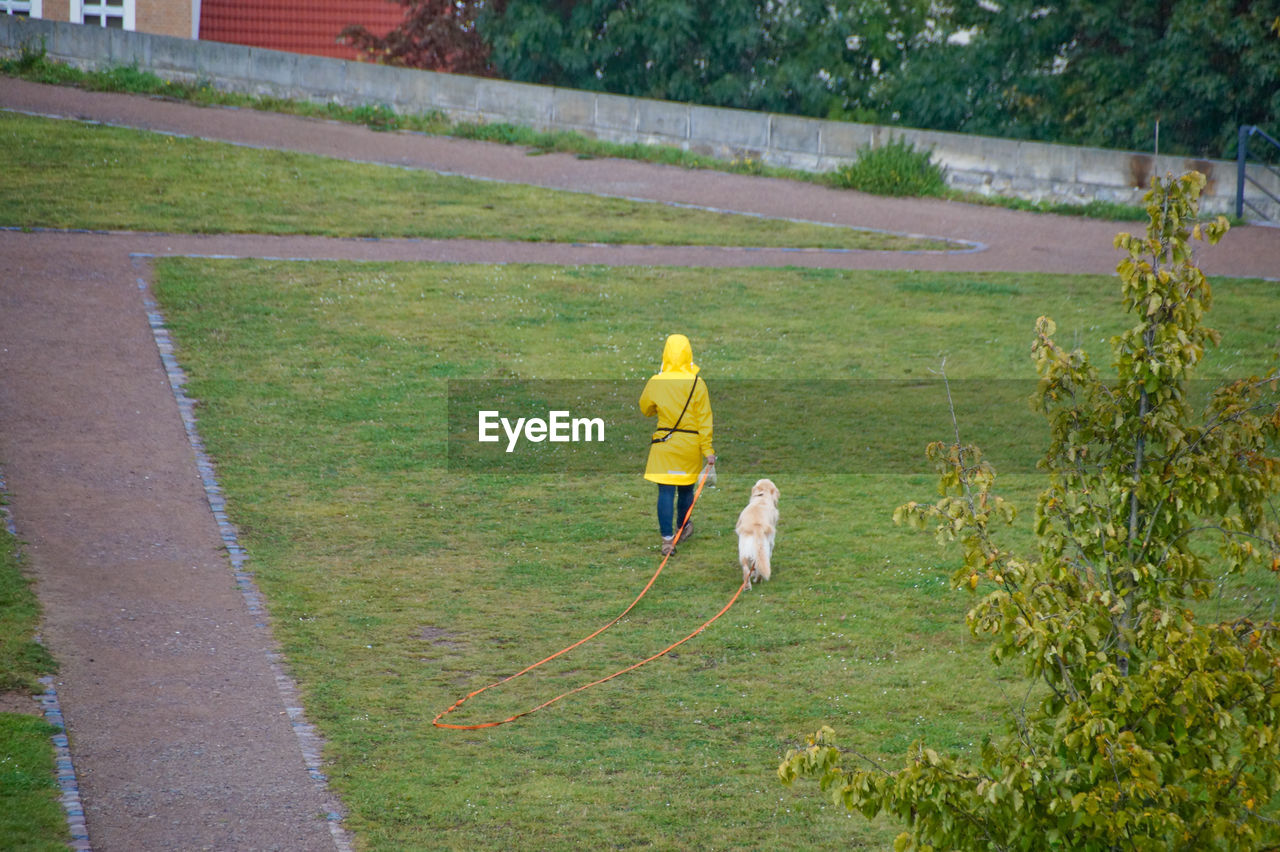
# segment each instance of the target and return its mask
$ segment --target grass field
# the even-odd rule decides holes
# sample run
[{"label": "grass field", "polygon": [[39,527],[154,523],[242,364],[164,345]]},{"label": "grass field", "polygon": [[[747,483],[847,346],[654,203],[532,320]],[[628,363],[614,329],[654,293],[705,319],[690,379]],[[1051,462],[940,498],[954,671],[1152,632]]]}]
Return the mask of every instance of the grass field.
[{"label": "grass field", "polygon": [[[816,173],[771,166],[749,157],[726,160],[695,153],[675,146],[641,143],[615,143],[589,137],[573,131],[541,131],[507,123],[454,122],[437,109],[420,114],[399,114],[383,104],[346,105],[245,94],[215,88],[207,81],[189,83],[167,80],[135,66],[116,66],[100,70],[85,70],[48,59],[43,46],[27,45],[16,57],[0,58],[0,74],[43,83],[77,87],[93,91],[129,93],[176,99],[205,106],[230,106],[362,124],[377,130],[404,130],[435,135],[450,135],[525,147],[532,155],[550,152],[570,153],[583,158],[624,158],[694,169],[708,169],[813,182],[836,186],[848,186],[838,172]],[[943,195],[952,200],[1031,211],[1127,221],[1145,221],[1146,215],[1142,207],[1095,200],[1082,205],[991,196],[948,188]]]},{"label": "grass field", "polygon": [[[0,846],[7,849],[38,850],[66,849],[68,834],[54,777],[54,763],[49,738],[59,730],[32,713],[5,712],[0,708],[0,839]],[[44,647],[33,640],[38,629],[40,608],[22,567],[17,542],[0,522],[0,697],[9,696],[15,703],[40,690],[37,678],[54,670],[54,664]]]},{"label": "grass field", "polygon": [[[851,405],[787,396],[802,435],[761,460],[750,407],[730,398],[732,383],[929,379],[944,360],[950,378],[972,384],[1033,377],[1027,355],[1035,316],[1054,316],[1061,340],[1081,344],[1105,362],[1105,340],[1123,327],[1115,281],[1107,277],[815,271],[269,262],[170,258],[156,264],[155,287],[199,406],[199,423],[309,715],[327,737],[330,780],[350,810],[348,822],[361,849],[881,849],[898,829],[843,814],[810,788],[784,789],[773,774],[782,753],[823,722],[839,728],[845,743],[890,765],[920,736],[942,750],[973,750],[1027,694],[1013,670],[993,670],[962,624],[970,596],[947,588],[952,556],[889,521],[896,505],[934,492],[927,469],[904,473],[899,455],[861,459],[856,473],[831,451],[859,433],[891,434],[901,413],[891,398]],[[720,621],[670,656],[510,725],[477,732],[437,730],[430,720],[459,697],[563,647],[618,614],[658,566],[652,488],[639,477],[647,444],[634,447],[634,469],[566,474],[460,469],[448,440],[450,388],[471,379],[597,380],[639,389],[657,366],[665,334],[689,334],[717,406],[721,481],[698,504],[698,531],[631,616],[583,648],[468,704],[449,720],[462,723],[502,718],[649,655],[697,627],[729,599],[738,583],[732,524],[756,476],[772,476],[784,494],[774,580],[750,592]],[[1203,372],[1210,379],[1260,369],[1276,347],[1273,284],[1219,280],[1211,322],[1226,338]],[[76,182],[56,185],[50,169],[20,194],[59,197],[59,227],[92,227],[142,213],[156,179],[131,168],[114,172],[112,213],[98,210],[91,168]],[[237,168],[263,175],[264,206],[290,206],[296,183],[272,153],[236,150]],[[212,207],[183,219],[168,206],[155,221],[165,228],[259,229],[265,220]],[[66,162],[99,158],[110,133],[45,126]],[[543,215],[564,235],[599,215],[573,195]],[[1275,599],[1275,587],[1251,581],[1232,585],[1214,605],[1227,609]],[[335,234],[349,214],[321,206],[285,227]],[[180,150],[192,174],[214,174],[226,151],[198,145]],[[1005,479],[1006,490],[1029,509],[1037,479],[1022,473]],[[472,235],[499,233],[498,212],[479,205]],[[11,205],[5,221],[35,226],[30,208]],[[643,424],[628,402],[609,414]],[[843,412],[843,417],[803,417],[809,410]]]},{"label": "grass field", "polygon": [[270,151],[114,127],[0,112],[0,140],[11,149],[36,151],[40,154],[0,178],[0,224],[24,227],[81,228],[196,233],[314,234],[330,236],[501,239],[532,241],[905,250],[935,250],[951,247],[946,242],[863,230],[774,220],[578,194],[286,152]]},{"label": "grass field", "polygon": [[[893,507],[933,493],[923,462],[919,474],[821,474],[798,441],[759,468],[744,424],[722,422],[720,487],[705,493],[697,511],[700,529],[633,614],[599,638],[531,675],[483,694],[448,719],[462,724],[501,719],[655,652],[694,629],[728,600],[738,583],[732,524],[755,477],[769,474],[784,492],[775,579],[747,594],[724,618],[671,656],[507,726],[476,732],[443,731],[429,723],[454,700],[567,645],[621,612],[657,566],[651,488],[639,477],[646,445],[635,446],[633,474],[513,474],[454,470],[445,436],[450,381],[470,378],[613,379],[639,387],[656,366],[665,332],[688,333],[715,400],[718,381],[921,377],[945,359],[951,379],[975,382],[1031,373],[1025,354],[1034,315],[1054,315],[1063,336],[1094,348],[1121,327],[1111,278],[748,270],[680,270],[168,260],[159,266],[158,292],[201,407],[200,420],[308,708],[329,739],[332,781],[352,810],[349,824],[367,848],[523,848],[792,849],[885,848],[896,829],[840,814],[811,789],[782,789],[772,773],[783,752],[822,722],[837,725],[854,748],[891,765],[918,736],[943,749],[969,750],[1026,696],[1013,671],[993,671],[961,623],[969,595],[948,589],[951,561],[929,540],[891,526]],[[1220,282],[1215,319],[1228,338],[1207,369],[1210,376],[1258,368],[1274,343],[1274,321],[1262,319],[1271,290],[1260,282]],[[1275,588],[1254,581],[1231,589],[1232,599],[1274,600]],[[1006,485],[1029,509],[1035,478],[1018,474]],[[891,429],[892,410],[864,412],[868,429]],[[843,422],[809,423],[818,446]],[[692,291],[698,308],[672,317]]]}]

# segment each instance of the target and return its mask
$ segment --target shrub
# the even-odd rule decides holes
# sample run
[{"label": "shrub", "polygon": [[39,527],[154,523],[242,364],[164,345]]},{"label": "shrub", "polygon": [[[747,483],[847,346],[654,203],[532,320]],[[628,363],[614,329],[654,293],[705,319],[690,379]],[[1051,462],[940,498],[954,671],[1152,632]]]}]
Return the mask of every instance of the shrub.
[{"label": "shrub", "polygon": [[46,39],[42,36],[37,39],[26,38],[21,42],[19,54],[15,64],[16,69],[21,73],[27,73],[45,64],[47,60]]},{"label": "shrub", "polygon": [[380,104],[364,104],[351,107],[344,107],[333,104],[327,105],[326,112],[334,117],[363,124],[373,130],[386,132],[400,129],[402,125],[401,118],[389,105]]},{"label": "shrub", "polygon": [[911,143],[899,138],[879,147],[866,147],[859,149],[856,159],[832,172],[832,183],[836,186],[880,195],[901,196],[941,196],[945,189],[944,168],[932,162],[932,154],[928,151],[917,151]]}]

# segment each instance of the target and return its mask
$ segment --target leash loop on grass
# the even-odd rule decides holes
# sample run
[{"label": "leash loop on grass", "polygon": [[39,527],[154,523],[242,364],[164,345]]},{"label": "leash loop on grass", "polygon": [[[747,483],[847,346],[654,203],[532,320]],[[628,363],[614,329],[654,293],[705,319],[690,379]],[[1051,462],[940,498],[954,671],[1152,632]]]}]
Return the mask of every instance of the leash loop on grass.
[{"label": "leash loop on grass", "polygon": [[[472,724],[457,724],[442,722],[443,718],[457,709],[472,698],[486,691],[515,679],[561,656],[593,639],[625,617],[649,591],[675,550],[664,556],[655,572],[635,599],[617,616],[600,628],[566,647],[513,674],[471,692],[437,715],[432,721],[433,726],[455,730],[476,730],[495,727],[509,723],[547,707],[569,696],[606,682],[663,656],[698,635],[728,611],[737,600],[746,586],[745,580],[726,604],[713,616],[688,635],[655,654],[597,680],[576,687],[529,709],[501,720]],[[678,544],[711,470],[709,465],[702,470],[693,500],[674,537],[673,544]]]}]

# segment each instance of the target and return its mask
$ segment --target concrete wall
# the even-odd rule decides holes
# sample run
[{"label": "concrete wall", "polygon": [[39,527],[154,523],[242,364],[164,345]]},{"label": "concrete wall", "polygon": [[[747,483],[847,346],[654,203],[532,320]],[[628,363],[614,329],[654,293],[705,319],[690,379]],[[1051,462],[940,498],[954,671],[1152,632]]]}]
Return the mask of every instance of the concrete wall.
[{"label": "concrete wall", "polygon": [[[26,44],[38,47],[42,38],[49,57],[85,68],[135,66],[174,81],[200,81],[243,93],[336,102],[346,105],[383,104],[405,114],[440,110],[454,119],[519,124],[542,130],[563,129],[610,141],[664,144],[725,159],[746,158],[809,171],[827,171],[855,158],[859,149],[900,138],[932,153],[953,186],[976,193],[1081,203],[1096,199],[1138,205],[1152,175],[1197,169],[1209,177],[1201,209],[1214,213],[1234,213],[1236,193],[1235,161],[1205,160],[895,128],[692,105],[374,65],[219,43],[0,16],[0,53],[17,54]],[[1280,221],[1280,207],[1251,186],[1245,195],[1273,221]],[[1273,195],[1280,196],[1280,179],[1270,172],[1250,170]]]}]

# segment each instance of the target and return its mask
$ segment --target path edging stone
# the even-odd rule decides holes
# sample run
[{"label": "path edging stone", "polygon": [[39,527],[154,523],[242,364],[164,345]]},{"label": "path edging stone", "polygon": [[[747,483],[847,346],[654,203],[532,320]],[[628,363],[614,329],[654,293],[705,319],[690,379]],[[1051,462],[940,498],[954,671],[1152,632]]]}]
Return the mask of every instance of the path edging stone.
[{"label": "path edging stone", "polygon": [[[237,531],[226,512],[227,502],[216,476],[214,465],[199,434],[195,414],[195,401],[185,393],[187,377],[176,356],[176,349],[145,273],[153,255],[130,253],[147,319],[189,443],[195,455],[197,470],[231,565],[237,590],[241,593],[248,610],[255,618],[254,626],[268,633],[268,647],[272,645],[268,615],[263,596],[257,587],[252,571],[247,568],[248,553],[239,541]],[[269,649],[266,653],[269,666],[303,757],[307,771],[327,806],[325,820],[338,852],[354,852],[350,838],[344,826],[345,810],[328,786],[328,779],[323,770],[323,739],[318,730],[306,720],[297,684],[284,668],[282,655]]]},{"label": "path edging stone", "polygon": [[[71,840],[70,849],[76,852],[92,852],[84,811],[64,721],[53,676],[44,676],[38,679],[46,691],[34,698],[45,721],[59,731],[51,736],[55,760],[56,782],[60,792],[60,801],[65,812]],[[0,501],[0,517],[7,532],[17,540],[18,532],[13,516],[6,502]],[[8,493],[2,469],[0,469],[0,498],[6,498]],[[44,643],[38,633],[33,640],[40,644]]]}]

